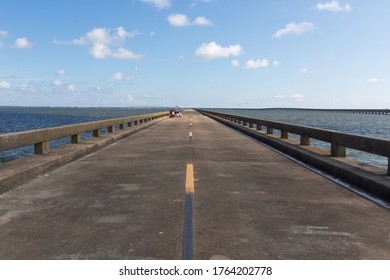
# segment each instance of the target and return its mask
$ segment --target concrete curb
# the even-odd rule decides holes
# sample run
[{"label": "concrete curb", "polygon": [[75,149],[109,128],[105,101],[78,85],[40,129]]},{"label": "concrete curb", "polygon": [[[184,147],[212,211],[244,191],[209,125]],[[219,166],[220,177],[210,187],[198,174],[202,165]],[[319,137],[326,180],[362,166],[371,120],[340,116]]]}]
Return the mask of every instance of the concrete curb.
[{"label": "concrete curb", "polygon": [[388,202],[390,202],[390,182],[389,177],[372,173],[360,168],[344,163],[326,155],[321,155],[288,142],[273,138],[257,131],[222,119],[209,114],[203,113],[207,116],[236,130],[246,135],[270,146],[296,159],[312,166],[346,182],[363,190]]},{"label": "concrete curb", "polygon": [[135,126],[130,127],[124,130],[119,130],[114,133],[108,133],[96,138],[89,138],[84,140],[79,144],[68,144],[52,150],[49,155],[35,155],[5,163],[0,166],[0,194],[4,193],[35,178],[40,175],[90,154],[122,139],[154,125],[165,120],[166,118],[159,119]]}]

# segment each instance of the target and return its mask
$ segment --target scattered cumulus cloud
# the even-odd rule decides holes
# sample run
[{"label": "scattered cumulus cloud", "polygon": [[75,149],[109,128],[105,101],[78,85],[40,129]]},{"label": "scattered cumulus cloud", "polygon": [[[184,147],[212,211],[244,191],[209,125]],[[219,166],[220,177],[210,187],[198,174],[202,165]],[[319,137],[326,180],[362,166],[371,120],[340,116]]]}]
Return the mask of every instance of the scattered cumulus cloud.
[{"label": "scattered cumulus cloud", "polygon": [[224,58],[232,56],[240,56],[244,52],[243,48],[239,45],[238,44],[229,46],[228,47],[224,47],[214,42],[210,42],[212,43],[205,43],[196,49],[195,54],[196,57],[205,59],[209,59]]},{"label": "scattered cumulus cloud", "polygon": [[72,84],[69,84],[67,87],[67,91],[70,92],[75,92],[77,90],[76,85]]},{"label": "scattered cumulus cloud", "polygon": [[305,68],[302,68],[298,71],[302,73],[307,73],[309,70],[306,66]]},{"label": "scattered cumulus cloud", "polygon": [[64,76],[66,73],[64,69],[59,69],[61,70],[58,70],[56,74],[59,76]]},{"label": "scattered cumulus cloud", "polygon": [[[60,41],[56,39],[53,40],[53,44],[62,45],[74,45],[85,46],[89,49],[89,53],[95,58],[99,59],[103,59],[107,57],[113,57],[117,59],[141,59],[142,55],[134,53],[131,51],[122,47],[120,45],[124,44],[126,38],[133,38],[139,35],[141,33],[137,30],[130,32],[127,31],[122,27],[112,29],[102,28],[95,28],[90,31],[86,35],[74,40],[70,41]],[[119,45],[120,47],[116,50],[111,49],[114,47]]]},{"label": "scattered cumulus cloud", "polygon": [[171,3],[171,0],[141,0],[141,2],[153,4],[156,7],[161,9],[170,7]]},{"label": "scattered cumulus cloud", "polygon": [[135,79],[131,76],[126,76],[121,72],[117,72],[108,80],[106,81],[110,82],[121,81],[125,80],[128,81]]},{"label": "scattered cumulus cloud", "polygon": [[310,31],[314,29],[314,24],[311,22],[305,22],[307,21],[299,23],[293,22],[289,23],[283,28],[279,30],[275,33],[273,37],[276,38],[280,38],[286,35],[300,35],[306,32]]},{"label": "scattered cumulus cloud", "polygon": [[323,3],[319,3],[316,5],[316,9],[319,11],[323,11],[340,12],[350,12],[352,9],[351,5],[348,3],[347,3],[344,5],[340,5],[339,1],[330,1],[332,2]]},{"label": "scattered cumulus cloud", "polygon": [[374,77],[372,78],[371,78],[367,81],[370,83],[378,83],[379,81],[379,79]]},{"label": "scattered cumulus cloud", "polygon": [[115,52],[114,52],[112,56],[115,58],[120,59],[129,59],[138,60],[143,58],[143,55],[134,53],[131,51],[124,48],[120,48]]},{"label": "scattered cumulus cloud", "polygon": [[61,86],[62,85],[62,81],[58,79],[57,79],[53,81],[53,85],[57,86]]},{"label": "scattered cumulus cloud", "polygon": [[30,42],[28,40],[26,37],[21,37],[23,38],[17,38],[15,42],[14,47],[17,48],[23,49],[23,48],[25,49],[34,47],[32,46],[34,45]]},{"label": "scattered cumulus cloud", "polygon": [[234,60],[231,62],[231,66],[235,67],[239,67],[240,65],[239,61],[238,60]]},{"label": "scattered cumulus cloud", "polygon": [[298,93],[293,95],[289,97],[292,97],[290,98],[298,102],[300,102],[304,101],[304,95]]},{"label": "scattered cumulus cloud", "polygon": [[198,17],[195,20],[191,21],[191,20],[187,15],[183,14],[172,14],[167,17],[168,22],[172,25],[179,27],[183,27],[192,25],[203,26],[209,26],[213,25],[212,21],[202,16]]},{"label": "scattered cumulus cloud", "polygon": [[269,66],[269,61],[266,59],[264,59],[256,60],[251,59],[246,62],[245,67],[247,69],[252,69],[265,68]]},{"label": "scattered cumulus cloud", "polygon": [[202,16],[198,17],[193,21],[194,26],[195,25],[202,26],[209,26],[213,25],[213,22],[210,20]]},{"label": "scattered cumulus cloud", "polygon": [[20,85],[19,84],[18,88],[21,92],[22,91],[33,93],[38,92],[38,90],[37,86],[33,83],[24,83]]},{"label": "scattered cumulus cloud", "polygon": [[10,89],[11,87],[9,82],[5,81],[1,81],[0,84],[0,90],[3,89],[3,90],[6,89]]}]

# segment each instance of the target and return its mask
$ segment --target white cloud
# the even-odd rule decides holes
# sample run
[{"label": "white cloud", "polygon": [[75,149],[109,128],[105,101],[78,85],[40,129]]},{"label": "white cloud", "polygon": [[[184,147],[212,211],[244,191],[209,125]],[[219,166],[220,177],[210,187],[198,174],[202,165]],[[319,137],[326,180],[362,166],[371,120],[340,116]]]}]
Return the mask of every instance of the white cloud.
[{"label": "white cloud", "polygon": [[229,46],[227,47],[223,47],[214,42],[210,42],[212,43],[205,43],[196,49],[195,54],[198,58],[209,59],[221,58],[233,56],[239,56],[244,52],[243,48],[239,45],[238,44]]},{"label": "white cloud", "polygon": [[273,37],[276,38],[280,38],[286,35],[291,34],[295,35],[299,35],[312,30],[314,29],[314,24],[310,22],[303,22],[299,23],[291,22],[286,25],[285,28],[279,30],[275,33]]},{"label": "white cloud", "polygon": [[64,76],[66,72],[65,71],[64,69],[61,69],[57,71],[57,75],[60,76]]},{"label": "white cloud", "polygon": [[171,0],[140,0],[145,3],[148,3],[152,4],[158,8],[162,9],[163,8],[168,8],[171,4]]},{"label": "white cloud", "polygon": [[29,43],[28,39],[25,37],[21,38],[18,38],[15,42],[14,47],[17,48],[29,48],[33,47],[33,45],[30,41]]},{"label": "white cloud", "polygon": [[140,33],[137,29],[133,31],[129,32],[128,32],[122,27],[118,27],[117,30],[117,34],[120,38],[125,39],[126,37],[133,38],[139,35]]},{"label": "white cloud", "polygon": [[267,59],[255,60],[257,61],[250,59],[252,60],[248,60],[245,65],[245,68],[249,69],[253,69],[264,68],[269,66],[269,61]]},{"label": "white cloud", "polygon": [[186,15],[182,14],[173,14],[167,17],[168,21],[171,25],[172,25],[180,27],[186,26],[190,25],[190,21],[188,17]]},{"label": "white cloud", "polygon": [[133,53],[133,52],[124,48],[120,48],[112,55],[114,58],[121,59],[131,59],[138,60],[143,58],[144,57],[140,54]]},{"label": "white cloud", "polygon": [[111,82],[126,80],[129,81],[134,79],[134,77],[130,76],[126,76],[121,72],[117,72],[111,77],[112,78],[106,81]]},{"label": "white cloud", "polygon": [[57,79],[53,81],[53,85],[57,86],[61,86],[62,85],[62,81],[58,79]]},{"label": "white cloud", "polygon": [[19,85],[18,89],[22,91],[30,92],[33,93],[38,92],[38,89],[35,84],[31,83],[24,83],[20,85]]},{"label": "white cloud", "polygon": [[173,26],[182,27],[193,25],[202,26],[209,26],[213,25],[212,21],[202,16],[198,17],[193,21],[186,15],[184,14],[172,14],[167,17],[168,22]]},{"label": "white cloud", "polygon": [[372,78],[371,78],[367,81],[370,83],[378,83],[379,81],[379,79],[374,77]]},{"label": "white cloud", "polygon": [[67,87],[67,91],[70,92],[75,92],[77,90],[76,85],[72,84],[69,84]]},{"label": "white cloud", "polygon": [[234,60],[231,62],[231,66],[235,67],[239,67],[240,65],[239,61],[238,60]]},{"label": "white cloud", "polygon": [[292,95],[291,98],[296,101],[299,102],[304,101],[304,95],[300,94],[297,93],[297,94]]},{"label": "white cloud", "polygon": [[280,61],[274,60],[273,63],[272,63],[274,67],[276,67],[280,66],[281,62],[280,64]]},{"label": "white cloud", "polygon": [[351,5],[347,3],[344,6],[340,5],[339,1],[330,1],[332,2],[323,3],[319,3],[316,5],[316,9],[319,11],[323,11],[340,12],[344,11],[346,12],[350,12],[352,9]]},{"label": "white cloud", "polygon": [[9,33],[5,30],[0,30],[0,39],[2,37],[6,37],[8,34]]},{"label": "white cloud", "polygon": [[276,95],[275,98],[279,100],[284,99],[284,96],[282,95]]},{"label": "white cloud", "polygon": [[0,84],[0,89],[10,89],[11,87],[9,82],[5,81],[1,81]]},{"label": "white cloud", "polygon": [[90,31],[86,35],[74,40],[70,41],[66,41],[62,42],[55,39],[53,42],[55,44],[66,45],[71,44],[83,46],[87,46],[89,49],[89,53],[95,58],[99,59],[103,59],[107,57],[113,57],[119,59],[139,59],[143,56],[134,53],[122,47],[119,47],[117,51],[112,51],[112,46],[120,46],[125,42],[125,38],[133,38],[141,33],[137,30],[130,32],[126,31],[124,27],[119,27],[114,29],[100,28],[95,28]]},{"label": "white cloud", "polygon": [[310,70],[306,67],[299,70],[301,73],[306,73]]},{"label": "white cloud", "polygon": [[199,17],[198,17],[194,20],[192,24],[194,25],[203,26],[209,26],[213,25],[213,22],[210,20],[202,16],[201,16]]}]

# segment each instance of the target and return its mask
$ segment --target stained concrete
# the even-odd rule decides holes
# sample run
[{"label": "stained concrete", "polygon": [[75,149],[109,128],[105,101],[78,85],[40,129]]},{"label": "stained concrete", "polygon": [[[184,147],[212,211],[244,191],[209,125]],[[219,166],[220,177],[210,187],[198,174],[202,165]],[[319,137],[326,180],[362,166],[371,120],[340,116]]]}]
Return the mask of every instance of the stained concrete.
[{"label": "stained concrete", "polygon": [[[0,196],[0,259],[181,259],[185,191],[186,163],[194,164],[195,190],[193,195],[194,259],[390,259],[390,212],[350,192],[305,168],[296,164],[241,134],[193,111],[183,112],[183,118],[169,119],[128,137],[93,154],[50,172],[34,180],[5,193]],[[190,130],[192,134],[191,144],[189,138]]]}]

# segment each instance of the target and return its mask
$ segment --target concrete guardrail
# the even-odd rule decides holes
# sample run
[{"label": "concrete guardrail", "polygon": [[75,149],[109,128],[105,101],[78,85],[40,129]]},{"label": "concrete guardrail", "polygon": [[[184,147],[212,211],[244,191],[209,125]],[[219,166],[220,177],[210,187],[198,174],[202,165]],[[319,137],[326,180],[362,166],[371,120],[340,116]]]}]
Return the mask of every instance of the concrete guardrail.
[{"label": "concrete guardrail", "polygon": [[273,134],[275,130],[279,130],[281,139],[288,139],[290,133],[300,136],[300,145],[309,146],[311,138],[330,143],[331,146],[330,151],[330,157],[346,157],[346,148],[350,148],[361,151],[389,158],[388,159],[387,175],[390,175],[390,140],[364,136],[311,127],[258,119],[222,113],[202,110],[198,110],[199,112],[215,116],[227,121],[244,126],[261,130],[265,127],[267,134]]},{"label": "concrete guardrail", "polygon": [[108,133],[114,133],[116,125],[119,125],[119,129],[124,129],[128,127],[160,118],[169,115],[169,112],[159,112],[156,113],[119,118],[97,121],[71,125],[25,131],[4,134],[0,134],[0,151],[12,149],[30,145],[34,145],[34,154],[40,154],[44,155],[50,153],[50,141],[56,139],[69,136],[71,137],[71,143],[76,144],[80,142],[80,134],[88,132],[92,132],[94,137],[100,137],[100,129],[108,129]]}]

